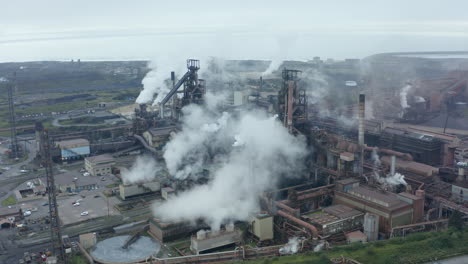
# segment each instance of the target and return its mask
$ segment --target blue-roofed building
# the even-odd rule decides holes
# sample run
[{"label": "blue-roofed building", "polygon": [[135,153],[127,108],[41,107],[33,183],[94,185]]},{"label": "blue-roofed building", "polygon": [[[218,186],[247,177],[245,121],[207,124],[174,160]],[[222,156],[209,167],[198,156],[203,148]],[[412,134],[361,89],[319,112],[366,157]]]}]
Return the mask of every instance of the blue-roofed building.
[{"label": "blue-roofed building", "polygon": [[86,139],[74,139],[70,140],[66,140],[57,142],[57,145],[60,149],[61,155],[61,159],[65,161],[68,160],[74,160],[83,158],[89,156],[90,152],[90,144],[88,140]]}]

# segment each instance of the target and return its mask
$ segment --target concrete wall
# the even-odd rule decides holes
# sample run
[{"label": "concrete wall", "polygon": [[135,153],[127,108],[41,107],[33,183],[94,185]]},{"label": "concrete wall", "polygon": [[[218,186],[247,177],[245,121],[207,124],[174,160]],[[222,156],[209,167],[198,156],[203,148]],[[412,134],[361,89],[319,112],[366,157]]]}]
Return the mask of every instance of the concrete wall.
[{"label": "concrete wall", "polygon": [[225,231],[221,231],[217,234],[211,232],[207,234],[205,239],[198,240],[196,236],[191,237],[191,249],[194,253],[199,254],[200,252],[220,247],[239,242],[241,240],[241,236],[242,232],[238,230],[235,230],[231,232]]},{"label": "concrete wall", "polygon": [[261,241],[266,240],[273,239],[273,217],[271,216],[266,216],[268,217],[258,218],[254,218],[254,219],[251,224],[252,226],[252,233]]}]

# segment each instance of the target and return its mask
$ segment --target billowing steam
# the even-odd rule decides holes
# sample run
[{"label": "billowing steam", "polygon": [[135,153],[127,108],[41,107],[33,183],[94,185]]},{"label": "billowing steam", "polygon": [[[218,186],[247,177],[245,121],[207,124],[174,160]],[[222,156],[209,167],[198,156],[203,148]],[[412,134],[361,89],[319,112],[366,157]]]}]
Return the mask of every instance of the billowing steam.
[{"label": "billowing steam", "polygon": [[422,97],[420,96],[415,96],[414,99],[416,103],[423,103],[427,101]]},{"label": "billowing steam", "polygon": [[283,62],[283,60],[275,59],[270,62],[269,66],[262,74],[262,76],[266,76],[271,74],[279,68]]},{"label": "billowing steam", "polygon": [[411,84],[407,84],[401,89],[400,94],[400,103],[402,108],[405,109],[410,107],[407,100],[407,95],[410,90],[411,90],[412,86]]},{"label": "billowing steam", "polygon": [[146,75],[142,81],[143,89],[140,93],[135,102],[140,104],[147,103],[152,103],[154,105],[162,101],[167,94],[170,90],[171,86],[169,82],[170,78],[170,72],[173,71],[179,76],[181,76],[185,73],[186,69],[184,68],[185,64],[182,62],[185,60],[179,60],[174,58],[170,59],[162,56],[152,61],[148,64],[150,71]]},{"label": "billowing steam", "polygon": [[288,238],[288,243],[279,249],[279,253],[284,255],[288,254],[290,254],[288,255],[297,253],[299,249],[299,245],[300,241],[298,237]]},{"label": "billowing steam", "polygon": [[376,149],[375,147],[371,154],[371,158],[373,162],[374,166],[374,177],[376,181],[383,185],[394,186],[399,185],[401,184],[406,186],[408,184],[407,183],[404,179],[404,175],[400,174],[401,173],[396,173],[393,175],[387,175],[387,177],[381,177],[379,173],[378,169],[381,164],[381,162]]},{"label": "billowing steam", "polygon": [[154,158],[150,156],[139,156],[131,167],[130,169],[122,168],[122,179],[124,184],[138,183],[153,180],[156,176],[158,172],[162,170],[162,167],[157,164]]},{"label": "billowing steam", "polygon": [[275,117],[268,117],[265,113],[257,112],[245,112],[235,117],[223,112],[222,116],[197,105],[190,105],[184,109],[183,127],[181,132],[167,145],[164,156],[170,173],[173,177],[183,178],[193,176],[202,168],[209,170],[211,179],[207,184],[196,186],[190,190],[179,194],[160,206],[154,208],[155,215],[163,220],[176,221],[194,221],[201,218],[214,230],[218,230],[223,223],[239,220],[247,220],[254,213],[259,211],[258,194],[268,189],[273,188],[280,177],[295,177],[299,175],[306,152],[304,138],[291,136],[288,132]]}]

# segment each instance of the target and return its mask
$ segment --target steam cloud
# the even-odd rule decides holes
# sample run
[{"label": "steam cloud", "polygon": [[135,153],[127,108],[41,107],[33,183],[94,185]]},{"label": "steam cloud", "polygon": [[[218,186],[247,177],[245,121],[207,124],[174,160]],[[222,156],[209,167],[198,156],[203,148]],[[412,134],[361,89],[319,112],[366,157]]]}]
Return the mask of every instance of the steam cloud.
[{"label": "steam cloud", "polygon": [[156,176],[157,172],[162,169],[160,165],[158,165],[156,161],[150,156],[139,156],[131,167],[130,169],[122,168],[122,179],[124,184],[138,183],[153,180]]},{"label": "steam cloud", "polygon": [[402,108],[405,109],[411,107],[408,105],[407,96],[408,92],[411,90],[412,86],[411,84],[407,84],[401,89],[400,94],[400,103]]},{"label": "steam cloud", "polygon": [[288,243],[279,249],[279,253],[284,255],[287,254],[294,254],[298,252],[299,248],[299,244],[300,242],[298,237],[288,238]]},{"label": "steam cloud", "polygon": [[279,60],[275,59],[270,62],[269,66],[262,74],[262,76],[270,75],[271,74],[279,68],[283,62],[283,60]]},{"label": "steam cloud", "polygon": [[400,185],[401,184],[406,186],[408,184],[407,183],[404,179],[404,175],[400,174],[401,173],[396,173],[393,175],[387,175],[387,177],[382,177],[379,175],[378,168],[381,164],[381,162],[376,149],[374,149],[371,154],[371,158],[374,164],[374,177],[380,184],[392,186]]},{"label": "steam cloud", "polygon": [[280,177],[295,177],[299,174],[307,152],[304,138],[291,136],[275,117],[269,117],[263,112],[245,112],[235,117],[225,113],[219,114],[206,108],[195,105],[190,105],[184,109],[185,114],[182,131],[167,145],[164,156],[170,173],[173,177],[181,179],[188,177],[196,177],[196,173],[202,168],[209,169],[211,179],[206,185],[199,185],[185,192],[181,193],[159,206],[154,207],[155,216],[164,220],[175,221],[194,221],[202,218],[214,230],[218,230],[221,224],[238,220],[247,220],[254,213],[259,211],[258,197],[259,193],[274,187]]},{"label": "steam cloud", "polygon": [[[151,103],[151,102],[155,105],[163,100],[166,95],[170,91],[171,87],[168,82],[170,78],[170,72],[174,70],[176,74],[184,74],[187,69],[184,68],[185,64],[180,62],[183,62],[184,60],[172,59],[162,56],[156,59],[151,61],[147,66],[151,69],[142,80],[143,88],[136,100],[136,103],[141,104],[146,103]],[[156,98],[153,97],[156,95]]]}]

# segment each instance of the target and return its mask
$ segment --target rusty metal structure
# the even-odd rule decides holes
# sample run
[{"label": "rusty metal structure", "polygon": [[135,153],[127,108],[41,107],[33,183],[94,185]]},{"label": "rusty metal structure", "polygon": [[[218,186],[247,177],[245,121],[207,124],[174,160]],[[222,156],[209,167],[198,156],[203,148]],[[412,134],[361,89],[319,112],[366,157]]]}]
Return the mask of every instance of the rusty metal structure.
[{"label": "rusty metal structure", "polygon": [[[173,87],[171,90],[161,102],[160,105],[160,118],[164,118],[165,116],[164,112],[166,103],[172,98],[173,99],[172,104],[171,113],[172,111],[172,118],[177,119],[180,115],[182,108],[187,105],[193,103],[198,104],[202,104],[204,101],[204,97],[206,90],[205,85],[205,81],[202,79],[198,79],[198,71],[200,68],[200,61],[193,59],[187,59],[187,71],[177,83],[175,83],[175,76],[172,72],[171,77],[173,83]],[[177,93],[181,93],[183,96],[179,99],[173,96]],[[183,84],[183,88],[180,92],[179,89]]]},{"label": "rusty metal structure", "polygon": [[304,88],[299,87],[298,83],[302,72],[298,70],[284,69],[282,72],[283,85],[278,95],[278,112],[279,118],[288,129],[289,132],[293,134],[304,133],[307,122],[307,103],[306,92]]},{"label": "rusty metal structure", "polygon": [[49,137],[49,133],[47,129],[44,129],[42,125],[37,125],[37,127],[41,136],[41,144],[40,149],[41,151],[42,165],[45,169],[46,175],[47,190],[49,207],[50,227],[51,236],[52,250],[54,254],[57,258],[58,263],[66,263],[65,254],[64,248],[62,240],[62,236],[60,222],[56,197],[56,188],[54,179],[52,162],[51,153],[51,141]]}]

